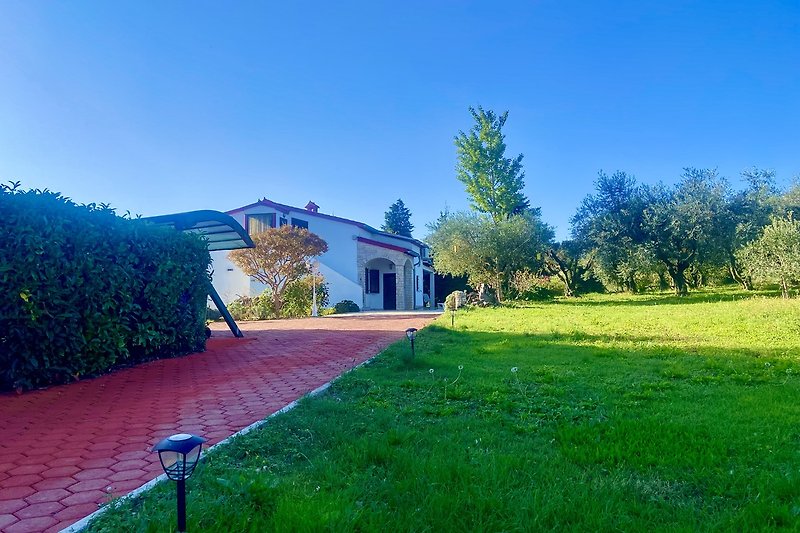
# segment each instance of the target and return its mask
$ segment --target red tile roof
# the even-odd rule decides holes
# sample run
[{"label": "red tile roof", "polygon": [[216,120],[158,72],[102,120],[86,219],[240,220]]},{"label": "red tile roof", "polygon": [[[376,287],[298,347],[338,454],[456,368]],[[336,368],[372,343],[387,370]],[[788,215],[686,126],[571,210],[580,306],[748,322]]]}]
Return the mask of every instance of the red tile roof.
[{"label": "red tile roof", "polygon": [[384,235],[393,238],[410,242],[420,246],[428,247],[425,243],[414,238],[382,232],[364,223],[353,220],[317,212],[284,204],[277,203],[266,198],[263,198],[257,202],[225,212],[230,215],[251,209],[251,208],[261,206],[273,208],[285,214],[287,214],[292,211],[315,217],[344,223],[356,226],[370,233],[378,235]]}]

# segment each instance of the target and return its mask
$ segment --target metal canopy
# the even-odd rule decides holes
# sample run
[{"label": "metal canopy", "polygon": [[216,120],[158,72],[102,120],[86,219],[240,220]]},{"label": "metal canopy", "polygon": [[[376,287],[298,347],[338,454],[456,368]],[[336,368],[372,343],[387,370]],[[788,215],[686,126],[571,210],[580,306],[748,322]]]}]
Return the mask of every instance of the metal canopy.
[{"label": "metal canopy", "polygon": [[170,226],[179,231],[203,235],[208,242],[208,251],[231,250],[245,248],[253,248],[255,245],[243,227],[230,215],[215,210],[200,210],[189,212],[170,214],[145,218],[141,219],[159,225]]},{"label": "metal canopy", "polygon": [[[200,210],[189,212],[170,214],[141,219],[154,224],[173,227],[177,231],[202,235],[206,239],[209,251],[231,250],[255,247],[254,243],[241,225],[229,215],[218,211],[210,210]],[[243,334],[212,284],[208,282],[207,286],[209,295],[226,322],[235,337],[243,337]]]}]

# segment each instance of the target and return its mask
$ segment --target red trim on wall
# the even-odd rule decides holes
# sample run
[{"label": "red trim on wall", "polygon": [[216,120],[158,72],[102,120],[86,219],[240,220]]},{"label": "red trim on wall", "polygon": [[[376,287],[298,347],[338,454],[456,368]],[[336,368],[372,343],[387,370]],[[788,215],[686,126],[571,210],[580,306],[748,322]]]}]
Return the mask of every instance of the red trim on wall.
[{"label": "red trim on wall", "polygon": [[357,237],[357,241],[367,244],[392,250],[406,253],[411,252],[411,250],[401,247],[369,239],[362,237]]}]

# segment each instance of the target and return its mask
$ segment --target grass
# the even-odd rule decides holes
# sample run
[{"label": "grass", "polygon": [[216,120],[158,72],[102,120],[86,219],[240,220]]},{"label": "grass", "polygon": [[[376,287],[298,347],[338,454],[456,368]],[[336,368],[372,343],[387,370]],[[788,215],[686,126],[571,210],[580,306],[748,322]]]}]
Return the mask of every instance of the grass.
[{"label": "grass", "polygon": [[[447,316],[418,334],[416,361],[406,361],[407,343],[395,344],[369,364],[337,381],[324,396],[302,401],[299,407],[210,456],[188,483],[190,531],[464,531],[613,530],[704,531],[800,529],[800,301],[745,297],[741,292],[698,293],[688,298],[599,296],[520,307],[459,312],[452,330]],[[163,531],[175,528],[173,485],[165,485],[110,512],[92,525],[91,531]]]}]

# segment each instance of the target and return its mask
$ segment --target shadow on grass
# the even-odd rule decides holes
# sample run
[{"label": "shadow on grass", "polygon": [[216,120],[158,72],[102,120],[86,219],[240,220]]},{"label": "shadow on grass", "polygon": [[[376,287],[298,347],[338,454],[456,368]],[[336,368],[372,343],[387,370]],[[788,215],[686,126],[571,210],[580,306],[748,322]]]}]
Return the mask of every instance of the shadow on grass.
[{"label": "shadow on grass", "polygon": [[652,293],[631,295],[625,294],[606,295],[602,300],[593,299],[592,295],[581,296],[573,298],[561,298],[552,301],[530,302],[518,301],[509,306],[523,308],[547,305],[559,305],[609,307],[619,307],[623,306],[638,307],[665,305],[677,305],[711,303],[729,302],[760,298],[780,298],[781,294],[779,290],[769,290],[747,291],[738,290],[722,291],[702,291],[692,292],[686,296],[677,296],[672,293]]},{"label": "shadow on grass", "polygon": [[786,347],[740,347],[736,348],[694,344],[680,345],[680,340],[665,336],[652,336],[616,334],[558,333],[520,333],[476,331],[453,329],[434,324],[427,327],[417,336],[416,347],[418,355],[429,353],[442,354],[447,350],[477,355],[494,354],[506,357],[533,356],[549,357],[555,353],[567,365],[570,361],[591,358],[623,358],[626,362],[637,359],[685,359],[716,367],[728,366],[734,374],[737,363],[758,370],[783,370],[800,361],[797,357],[787,358]]}]

